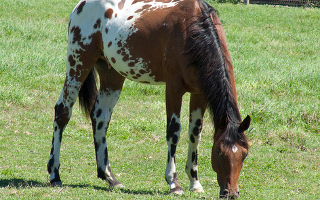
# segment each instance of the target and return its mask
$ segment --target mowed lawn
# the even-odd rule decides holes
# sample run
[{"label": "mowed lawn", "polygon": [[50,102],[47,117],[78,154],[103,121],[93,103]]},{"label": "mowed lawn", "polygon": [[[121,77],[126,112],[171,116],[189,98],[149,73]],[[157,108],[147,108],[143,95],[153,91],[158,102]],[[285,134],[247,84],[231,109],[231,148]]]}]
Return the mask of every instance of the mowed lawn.
[{"label": "mowed lawn", "polygon": [[[125,185],[125,189],[117,190],[110,189],[105,182],[97,178],[94,148],[90,121],[84,117],[77,104],[73,111],[73,116],[63,135],[60,174],[64,187],[51,188],[49,184],[49,177],[46,168],[51,146],[55,102],[58,98],[64,81],[67,44],[67,28],[69,15],[78,0],[1,0],[0,5],[0,199],[188,199],[218,199],[219,188],[215,172],[212,171],[210,161],[213,132],[213,128],[207,113],[199,151],[199,178],[206,192],[199,194],[188,192],[189,182],[184,171],[188,144],[187,134],[189,94],[185,95],[181,114],[183,127],[177,153],[178,179],[186,194],[180,196],[167,196],[169,188],[164,179],[167,151],[166,140],[165,87],[144,85],[126,81],[121,97],[114,111],[107,138],[110,161],[115,176]],[[234,65],[239,105],[242,116],[250,115],[252,119],[251,126],[246,133],[250,143],[250,151],[240,175],[240,199],[320,199],[320,25],[320,8],[299,8],[235,4],[219,4],[211,2],[214,7],[219,10],[219,15],[225,29],[229,48]]]}]

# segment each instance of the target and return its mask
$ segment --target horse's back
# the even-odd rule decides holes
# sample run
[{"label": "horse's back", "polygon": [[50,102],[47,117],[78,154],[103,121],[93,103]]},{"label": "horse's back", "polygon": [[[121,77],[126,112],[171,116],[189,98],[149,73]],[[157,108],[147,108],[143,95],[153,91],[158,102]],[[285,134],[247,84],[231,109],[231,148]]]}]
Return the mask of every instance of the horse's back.
[{"label": "horse's back", "polygon": [[166,82],[167,76],[173,66],[169,65],[185,65],[182,53],[184,49],[185,36],[183,31],[186,27],[200,12],[197,8],[197,0],[173,1],[161,0],[163,1],[135,0],[99,0],[89,0],[80,2],[74,10],[70,17],[69,28],[69,41],[75,41],[74,29],[77,28],[79,33],[78,40],[85,45],[90,45],[95,37],[100,37],[100,41],[95,41],[103,53],[104,59],[108,61],[112,67],[116,70],[123,76],[134,81],[152,84],[162,84]]}]

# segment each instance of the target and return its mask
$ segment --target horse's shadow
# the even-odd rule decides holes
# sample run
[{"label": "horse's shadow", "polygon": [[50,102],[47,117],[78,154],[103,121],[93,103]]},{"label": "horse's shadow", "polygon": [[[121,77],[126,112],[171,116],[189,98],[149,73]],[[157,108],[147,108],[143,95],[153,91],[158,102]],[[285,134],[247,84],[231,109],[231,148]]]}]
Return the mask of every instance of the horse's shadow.
[{"label": "horse's shadow", "polygon": [[29,180],[13,178],[14,179],[0,179],[0,188],[8,187],[15,188],[19,188],[36,187],[47,187],[51,184],[47,183],[45,183],[33,180]]},{"label": "horse's shadow", "polygon": [[[41,182],[34,180],[29,180],[13,178],[14,179],[0,179],[0,188],[8,187],[15,188],[23,188],[40,187],[38,188],[45,187],[51,187],[50,183],[48,182]],[[169,194],[161,191],[147,190],[142,189],[136,190],[126,188],[123,188],[119,189],[115,189],[121,191],[122,193],[138,195],[164,195]],[[102,190],[107,192],[111,192],[116,190],[108,186],[104,187],[97,186],[86,184],[65,184],[62,186],[58,186],[62,188],[64,187],[79,188],[88,188],[88,187],[92,188],[96,190]]]}]

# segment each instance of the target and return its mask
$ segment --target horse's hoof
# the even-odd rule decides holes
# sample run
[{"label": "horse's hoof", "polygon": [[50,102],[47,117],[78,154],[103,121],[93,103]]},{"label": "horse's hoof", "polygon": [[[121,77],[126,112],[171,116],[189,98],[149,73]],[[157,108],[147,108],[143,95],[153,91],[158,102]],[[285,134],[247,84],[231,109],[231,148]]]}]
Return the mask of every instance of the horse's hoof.
[{"label": "horse's hoof", "polygon": [[189,190],[192,192],[203,193],[204,191],[202,187],[198,188],[193,188]]},{"label": "horse's hoof", "polygon": [[125,188],[125,186],[120,183],[113,186],[115,188]]},{"label": "horse's hoof", "polygon": [[56,181],[58,182],[53,182],[51,183],[51,187],[62,187],[63,186],[61,181]]},{"label": "horse's hoof", "polygon": [[184,192],[181,187],[178,187],[171,189],[169,193],[169,194],[180,195],[184,194]]}]

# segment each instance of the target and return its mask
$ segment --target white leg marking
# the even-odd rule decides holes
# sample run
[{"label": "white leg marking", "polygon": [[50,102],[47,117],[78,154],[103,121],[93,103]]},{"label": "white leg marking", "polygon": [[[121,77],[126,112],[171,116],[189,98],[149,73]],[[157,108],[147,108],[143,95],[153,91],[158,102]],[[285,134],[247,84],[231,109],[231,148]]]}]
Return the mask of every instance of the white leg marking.
[{"label": "white leg marking", "polygon": [[200,107],[196,110],[192,111],[190,115],[189,134],[189,140],[188,155],[186,168],[186,172],[189,178],[190,182],[190,186],[189,190],[195,191],[198,192],[203,192],[203,190],[202,186],[199,181],[197,175],[198,168],[197,163],[197,151],[199,142],[201,137],[200,133],[202,120],[202,113]]},{"label": "white leg marking", "polygon": [[106,175],[107,179],[111,180],[112,181],[113,179],[109,170],[110,169],[110,165],[107,158],[106,157],[107,150],[106,133],[113,109],[118,100],[120,96],[121,91],[120,90],[114,91],[108,89],[105,91],[101,91],[99,92],[95,106],[95,110],[93,113],[93,117],[96,121],[95,134],[94,134],[96,146],[97,147],[96,151],[97,161],[97,167],[101,169],[105,169],[104,171]]},{"label": "white leg marking", "polygon": [[176,127],[171,130],[167,130],[169,131],[167,132],[172,131],[171,136],[171,138],[167,138],[168,152],[168,161],[165,174],[166,180],[167,180],[169,184],[171,189],[176,188],[175,178],[176,170],[175,161],[175,157],[171,155],[175,154],[177,145],[180,137],[181,127],[180,119],[177,115],[173,114],[170,121],[169,127]]}]

